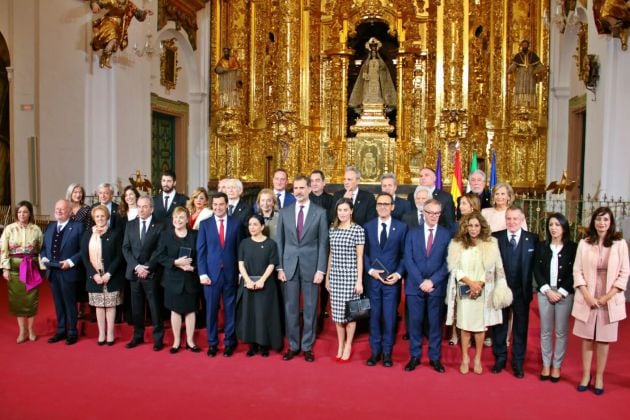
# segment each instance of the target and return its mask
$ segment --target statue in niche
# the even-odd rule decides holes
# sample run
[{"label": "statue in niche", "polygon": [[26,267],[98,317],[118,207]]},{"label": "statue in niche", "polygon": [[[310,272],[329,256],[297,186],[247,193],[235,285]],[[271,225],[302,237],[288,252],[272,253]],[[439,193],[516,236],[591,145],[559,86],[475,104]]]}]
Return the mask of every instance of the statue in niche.
[{"label": "statue in niche", "polygon": [[621,47],[623,51],[627,50],[628,31],[630,27],[630,0],[595,0],[593,4],[593,9],[596,26],[600,34],[605,33],[609,33],[615,38],[619,38],[621,42]]},{"label": "statue in niche", "polygon": [[508,73],[515,73],[515,82],[513,104],[517,107],[531,108],[536,106],[536,85],[542,73],[546,72],[546,68],[541,62],[538,56],[533,52],[529,50],[530,44],[528,40],[522,40],[520,44],[521,51],[515,55],[508,69]]},{"label": "statue in niche", "polygon": [[373,36],[366,42],[365,47],[368,51],[368,55],[362,64],[356,81],[353,87],[349,101],[349,107],[353,108],[358,111],[366,104],[381,104],[385,106],[388,112],[396,108],[397,100],[396,92],[392,78],[386,63],[381,57],[379,53],[382,43]]},{"label": "statue in niche", "polygon": [[240,106],[239,93],[239,88],[242,87],[240,64],[235,56],[231,54],[231,49],[227,47],[223,49],[223,55],[215,67],[215,71],[218,75],[219,81],[219,104],[220,108],[237,108]]},{"label": "statue in niche", "polygon": [[99,63],[101,68],[111,68],[110,58],[113,53],[119,50],[124,50],[128,44],[128,29],[131,22],[134,17],[139,21],[144,21],[147,16],[154,13],[149,10],[142,10],[129,0],[91,0],[90,5],[93,13],[100,13],[102,9],[106,10],[105,15],[95,20],[92,24],[93,35],[91,46],[94,51],[102,50]]}]

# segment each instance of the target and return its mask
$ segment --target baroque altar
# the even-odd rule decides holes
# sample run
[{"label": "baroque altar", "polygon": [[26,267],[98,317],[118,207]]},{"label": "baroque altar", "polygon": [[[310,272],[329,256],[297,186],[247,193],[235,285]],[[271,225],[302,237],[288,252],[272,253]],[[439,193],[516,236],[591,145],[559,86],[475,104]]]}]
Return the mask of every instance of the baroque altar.
[{"label": "baroque altar", "polygon": [[[443,180],[450,182],[456,149],[460,151],[463,168],[468,167],[474,150],[481,168],[489,171],[492,152],[497,151],[498,177],[519,188],[543,188],[545,181],[547,138],[547,70],[550,37],[542,17],[549,14],[547,0],[292,0],[212,0],[211,66],[211,122],[209,144],[209,180],[236,176],[247,182],[268,182],[271,169],[283,166],[291,177],[317,168],[323,170],[330,182],[341,183],[346,165],[354,165],[363,172],[362,182],[377,182],[382,172],[395,172],[400,183],[415,184],[421,167],[434,165],[441,150]],[[376,80],[361,72],[374,56],[372,73],[391,77],[392,91],[380,82],[381,101],[352,98],[359,79],[366,83]],[[228,47],[238,65],[239,83],[229,85],[216,70]],[[536,71],[527,73],[518,59],[535,55],[540,61]],[[524,40],[528,41],[529,51],[522,50]],[[225,97],[236,98],[227,105]]]}]

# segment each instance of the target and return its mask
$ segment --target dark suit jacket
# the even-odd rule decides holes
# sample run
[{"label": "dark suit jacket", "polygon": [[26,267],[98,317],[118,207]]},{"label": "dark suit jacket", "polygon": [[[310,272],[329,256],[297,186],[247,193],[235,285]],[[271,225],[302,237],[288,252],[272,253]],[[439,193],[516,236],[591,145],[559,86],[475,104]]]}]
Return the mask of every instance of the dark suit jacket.
[{"label": "dark suit jacket", "polygon": [[241,237],[244,238],[249,236],[248,223],[250,217],[253,213],[252,211],[252,207],[244,201],[241,196],[238,202],[237,206],[235,207],[231,216],[237,220],[238,220],[241,225]]},{"label": "dark suit jacket", "polygon": [[[573,282],[573,266],[576,255],[577,245],[574,241],[569,241],[563,245],[558,255],[558,272],[557,287],[562,288],[569,293],[574,293]],[[550,265],[553,253],[548,243],[546,241],[538,243],[535,253],[534,278],[538,291],[542,286],[550,284]]]},{"label": "dark suit jacket", "polygon": [[393,218],[398,220],[402,220],[403,215],[408,212],[412,209],[411,204],[406,200],[399,197],[395,197],[394,208],[392,215]]},{"label": "dark suit jacket", "polygon": [[410,229],[418,227],[420,224],[418,218],[418,210],[414,207],[412,210],[404,214],[403,213],[402,220],[405,224],[406,223],[409,228]]},{"label": "dark suit jacket", "polygon": [[199,228],[197,240],[198,273],[200,277],[206,274],[212,281],[216,281],[219,277],[222,269],[224,271],[226,280],[233,281],[235,288],[238,271],[238,247],[242,238],[240,222],[235,217],[227,216],[227,222],[224,247],[220,246],[217,226],[216,215],[201,222]]},{"label": "dark suit jacket", "polygon": [[[376,203],[374,195],[370,192],[359,189],[354,203],[353,214],[353,218],[356,223],[362,226],[367,222],[376,217],[377,217],[376,208]],[[333,206],[330,211],[329,216],[329,220],[335,220],[335,205],[339,199],[343,198],[346,190],[343,189],[336,192],[333,196]]]},{"label": "dark suit jacket", "polygon": [[197,237],[198,232],[194,230],[188,230],[188,235],[184,238],[177,238],[173,228],[166,228],[161,235],[158,248],[156,251],[158,262],[164,267],[163,278],[163,285],[166,293],[172,293],[178,295],[185,291],[189,294],[199,293],[202,289],[196,269],[190,272],[182,270],[174,266],[174,261],[179,257],[180,247],[184,246],[191,248],[191,257],[193,261],[192,265],[196,267],[198,262],[196,249]]},{"label": "dark suit jacket", "polygon": [[382,262],[390,273],[398,272],[403,278],[405,274],[405,267],[403,261],[403,256],[405,241],[408,229],[406,224],[396,219],[392,218],[388,238],[384,248],[380,247],[378,231],[380,223],[380,218],[375,218],[366,223],[364,227],[366,238],[364,257],[364,272],[366,276],[370,269],[379,269],[373,266],[374,261],[378,259]]},{"label": "dark suit jacket", "polygon": [[519,255],[520,261],[520,278],[514,280],[508,275],[510,266],[514,263],[512,256],[511,246],[508,237],[507,230],[501,230],[492,234],[497,239],[505,271],[508,284],[513,290],[515,286],[515,281],[520,281],[524,299],[527,304],[532,300],[533,294],[532,286],[533,280],[533,271],[535,258],[535,251],[538,241],[538,237],[532,233],[521,229],[519,243],[520,251]]},{"label": "dark suit jacket", "polygon": [[[64,281],[76,281],[83,280],[80,269],[81,259],[80,247],[81,243],[81,238],[84,231],[83,224],[75,221],[68,221],[63,230],[63,235],[58,256],[57,261],[71,260],[74,265],[73,268],[67,270],[55,269],[46,269],[46,276],[50,279],[51,270],[55,270],[56,274],[60,274]],[[40,258],[44,257],[53,262],[52,253],[53,240],[58,224],[56,221],[49,224],[45,232],[43,242],[40,253]]]},{"label": "dark suit jacket", "polygon": [[[455,208],[453,199],[452,195],[448,192],[435,188],[432,194],[432,197],[440,202],[442,206],[441,214],[439,220],[439,225],[446,227],[451,227],[455,221]],[[415,205],[414,194],[413,192],[408,195],[407,200],[411,203],[412,209],[417,210]]]},{"label": "dark suit jacket", "polygon": [[153,216],[158,222],[162,222],[171,217],[174,209],[179,206],[186,207],[186,203],[188,199],[185,195],[176,192],[171,202],[168,203],[168,209],[164,209],[164,202],[163,195],[159,194],[153,198],[153,208],[154,206]]},{"label": "dark suit jacket", "polygon": [[438,225],[437,229],[434,233],[434,239],[430,256],[426,256],[426,246],[425,241],[424,228],[420,227],[412,229],[407,233],[404,255],[404,262],[407,272],[407,276],[405,284],[405,294],[410,295],[417,295],[423,292],[419,288],[420,284],[426,279],[430,279],[434,285],[434,290],[430,295],[439,297],[445,296],[448,276],[448,269],[446,260],[447,256],[447,249],[452,237],[449,229]]},{"label": "dark suit jacket", "polygon": [[138,217],[133,220],[128,222],[125,230],[122,251],[127,264],[126,273],[126,278],[130,280],[135,280],[135,268],[138,264],[147,265],[152,277],[158,270],[158,262],[155,254],[161,234],[164,228],[162,223],[158,222],[153,216],[151,222],[147,227],[147,231],[146,236],[142,242],[140,240],[140,218]]},{"label": "dark suit jacket", "polygon": [[[101,237],[102,259],[105,273],[110,273],[112,277],[107,284],[108,291],[117,291],[122,289],[125,274],[124,271],[125,265],[122,252],[123,232],[109,228]],[[87,278],[86,287],[87,291],[93,293],[103,293],[103,286],[96,283],[92,278],[97,272],[95,268],[91,263],[89,257],[89,242],[93,232],[90,230],[84,233],[81,243],[81,254],[84,265],[86,269]]]}]

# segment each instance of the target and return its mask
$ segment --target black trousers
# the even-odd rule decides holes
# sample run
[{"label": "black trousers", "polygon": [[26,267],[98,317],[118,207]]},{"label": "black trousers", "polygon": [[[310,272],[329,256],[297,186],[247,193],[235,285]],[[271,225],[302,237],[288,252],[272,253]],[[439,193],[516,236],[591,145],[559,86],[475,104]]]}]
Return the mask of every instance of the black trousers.
[{"label": "black trousers", "polygon": [[143,340],[144,334],[144,305],[145,297],[149,306],[152,322],[154,343],[163,343],[164,330],[161,307],[163,307],[158,300],[159,294],[157,290],[159,286],[157,278],[152,278],[140,279],[134,276],[134,280],[130,280],[131,292],[131,302],[134,330],[134,339]]},{"label": "black trousers", "polygon": [[529,313],[529,303],[521,296],[516,295],[511,306],[502,310],[503,323],[492,327],[493,351],[497,363],[505,364],[507,360],[507,342],[506,344],[508,330],[510,311],[513,315],[512,337],[512,366],[517,367],[522,369],[526,353]]}]

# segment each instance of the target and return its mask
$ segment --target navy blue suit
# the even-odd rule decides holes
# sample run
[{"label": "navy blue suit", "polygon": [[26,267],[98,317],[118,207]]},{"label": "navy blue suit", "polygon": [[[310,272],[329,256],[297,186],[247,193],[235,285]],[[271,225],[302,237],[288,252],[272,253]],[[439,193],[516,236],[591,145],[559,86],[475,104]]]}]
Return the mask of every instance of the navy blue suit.
[{"label": "navy blue suit", "polygon": [[412,210],[412,207],[410,202],[404,199],[398,198],[400,197],[395,197],[394,208],[392,212],[392,216],[394,219],[401,220],[404,214]]},{"label": "navy blue suit", "polygon": [[61,242],[55,252],[53,241],[57,232],[58,221],[50,223],[45,231],[43,243],[40,253],[40,258],[46,258],[52,262],[59,262],[71,260],[74,266],[66,271],[59,268],[46,268],[46,275],[51,284],[57,320],[57,334],[65,334],[76,337],[78,335],[77,326],[77,281],[86,281],[82,274],[80,246],[84,228],[82,223],[72,221],[68,221],[60,234]]},{"label": "navy blue suit", "polygon": [[[440,348],[442,331],[441,324],[448,274],[447,259],[447,249],[451,239],[451,230],[438,225],[435,229],[431,254],[427,255],[424,227],[422,226],[412,229],[408,232],[405,245],[404,262],[407,273],[405,285],[405,291],[409,313],[409,321],[410,349],[411,357],[420,358],[422,351],[422,328],[425,312],[427,313],[429,324],[429,360],[439,362],[441,354]],[[434,290],[427,294],[418,287],[426,278],[434,283]]]},{"label": "navy blue suit", "polygon": [[407,229],[406,224],[392,217],[385,247],[381,248],[379,238],[379,225],[382,223],[379,218],[373,219],[365,224],[366,240],[364,256],[364,271],[367,277],[368,294],[371,306],[370,321],[370,346],[373,354],[378,355],[382,352],[391,355],[394,340],[396,317],[396,312],[400,290],[400,281],[393,285],[387,285],[366,274],[372,269],[379,269],[372,264],[377,259],[384,265],[390,273],[397,273],[404,277],[405,269],[403,262],[403,255]]},{"label": "navy blue suit", "polygon": [[219,304],[222,295],[224,308],[225,328],[224,346],[236,346],[235,321],[236,297],[238,269],[238,247],[242,238],[240,223],[237,219],[226,215],[225,237],[224,248],[220,246],[216,216],[206,219],[200,223],[197,240],[198,272],[200,277],[206,274],[211,280],[211,285],[204,285],[204,295],[206,302],[206,320],[208,343],[212,346],[218,345],[218,336],[217,319]]}]

